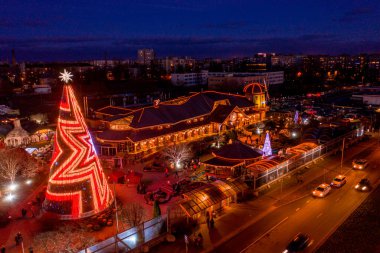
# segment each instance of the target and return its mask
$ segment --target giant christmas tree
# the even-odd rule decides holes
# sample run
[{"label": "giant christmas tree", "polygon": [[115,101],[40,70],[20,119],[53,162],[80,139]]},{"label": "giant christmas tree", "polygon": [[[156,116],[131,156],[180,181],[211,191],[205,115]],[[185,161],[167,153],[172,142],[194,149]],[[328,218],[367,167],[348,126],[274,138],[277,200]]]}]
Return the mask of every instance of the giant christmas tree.
[{"label": "giant christmas tree", "polygon": [[71,86],[67,84],[71,79],[71,74],[65,71],[60,77],[65,83],[60,105],[60,109],[54,144],[54,148],[46,197],[44,204],[45,209],[60,215],[62,219],[76,219],[90,216],[98,213],[109,207],[113,199],[113,195],[108,186],[107,181],[95,150],[83,116]]}]

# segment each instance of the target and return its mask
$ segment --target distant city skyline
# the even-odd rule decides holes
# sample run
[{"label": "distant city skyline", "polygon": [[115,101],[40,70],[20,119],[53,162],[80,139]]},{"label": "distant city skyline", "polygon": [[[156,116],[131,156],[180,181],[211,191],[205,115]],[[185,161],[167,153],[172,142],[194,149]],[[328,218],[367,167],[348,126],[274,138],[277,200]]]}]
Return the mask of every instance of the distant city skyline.
[{"label": "distant city skyline", "polygon": [[153,48],[159,57],[172,55],[189,56],[196,58],[213,57],[225,58],[247,56],[260,52],[273,52],[287,54],[341,54],[376,53],[380,52],[380,3],[376,1],[273,1],[250,1],[246,0],[234,1],[219,0],[209,1],[185,1],[175,0],[153,1],[148,0],[136,1],[90,1],[68,1],[52,2],[47,0],[15,1],[8,3],[1,0],[3,8],[0,20],[0,61],[11,60],[11,49],[15,48],[17,61],[58,61],[104,59],[106,54],[108,59],[136,58],[137,50],[141,48]]}]

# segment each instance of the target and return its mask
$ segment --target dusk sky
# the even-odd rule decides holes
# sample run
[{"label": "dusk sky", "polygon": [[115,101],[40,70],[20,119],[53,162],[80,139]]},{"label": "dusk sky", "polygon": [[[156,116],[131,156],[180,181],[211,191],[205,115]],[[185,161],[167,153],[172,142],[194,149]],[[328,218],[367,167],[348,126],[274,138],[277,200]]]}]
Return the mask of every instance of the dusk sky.
[{"label": "dusk sky", "polygon": [[233,1],[216,0],[212,1],[202,0],[189,1],[171,0],[127,0],[123,1],[103,0],[54,1],[50,0],[41,1],[0,0],[0,61],[9,59],[11,49],[15,48],[17,60],[39,61],[103,59],[106,51],[110,59],[135,58],[137,48],[154,48],[159,57],[174,55],[180,56],[205,57],[217,57],[224,58],[238,56],[250,56],[257,52],[264,52],[318,54],[336,54],[345,53],[354,54],[364,52],[373,53],[380,52],[380,1],[305,0],[301,1],[268,0],[262,1],[237,0]]}]

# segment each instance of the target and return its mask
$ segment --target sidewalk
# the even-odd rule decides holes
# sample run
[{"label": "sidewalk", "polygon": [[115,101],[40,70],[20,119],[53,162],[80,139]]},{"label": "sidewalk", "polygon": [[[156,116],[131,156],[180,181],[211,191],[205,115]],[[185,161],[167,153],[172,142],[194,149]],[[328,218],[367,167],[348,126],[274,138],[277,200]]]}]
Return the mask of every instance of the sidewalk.
[{"label": "sidewalk", "polygon": [[[9,213],[12,218],[12,222],[5,227],[0,229],[0,245],[4,244],[7,248],[7,252],[21,252],[21,247],[15,245],[14,237],[18,231],[23,235],[23,242],[27,250],[32,243],[32,236],[35,232],[39,230],[40,226],[37,219],[41,214],[41,209],[37,206],[33,206],[33,212],[35,216],[33,217],[30,209],[28,203],[35,201],[37,195],[46,185],[45,180],[41,180],[40,184],[32,190],[26,189],[26,195],[24,199],[12,205],[9,211]],[[25,218],[22,218],[21,213],[22,208],[27,208],[27,214]],[[45,175],[42,175],[42,179]]]}]

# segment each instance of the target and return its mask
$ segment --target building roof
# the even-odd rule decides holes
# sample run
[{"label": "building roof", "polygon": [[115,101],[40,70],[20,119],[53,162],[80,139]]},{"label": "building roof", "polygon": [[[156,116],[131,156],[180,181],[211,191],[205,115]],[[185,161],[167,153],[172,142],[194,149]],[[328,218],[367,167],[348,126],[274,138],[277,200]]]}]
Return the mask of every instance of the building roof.
[{"label": "building roof", "polygon": [[248,160],[257,158],[262,156],[262,151],[257,149],[255,149],[250,146],[244,144],[240,142],[235,142],[235,143],[224,145],[220,150],[213,152],[214,155],[218,157],[226,159],[241,160]]},{"label": "building roof", "polygon": [[133,110],[121,107],[109,106],[107,106],[97,110],[98,113],[100,113],[114,116],[117,115],[130,113]]},{"label": "building roof", "polygon": [[211,113],[214,108],[214,104],[216,101],[227,100],[231,106],[246,107],[252,106],[252,103],[245,96],[223,93],[212,91],[207,91],[194,94],[190,96],[182,104],[169,104],[163,103],[158,106],[151,106],[142,108],[122,115],[116,116],[107,121],[112,121],[129,116],[133,116],[130,126],[134,128],[139,128],[167,124],[172,124],[189,119],[206,115]]},{"label": "building roof", "polygon": [[216,166],[223,167],[233,167],[235,166],[243,163],[243,161],[235,160],[230,160],[222,159],[217,157],[213,157],[215,158],[212,158],[203,162],[202,163],[206,165]]},{"label": "building roof", "polygon": [[128,139],[134,142],[136,142],[161,136],[174,133],[185,130],[190,130],[193,128],[201,127],[209,123],[208,119],[203,121],[193,122],[189,124],[185,121],[168,127],[162,127],[162,129],[153,128],[155,129],[147,128],[140,129],[134,130],[116,130],[108,129],[102,132],[97,135],[98,138],[103,140],[116,141],[126,140]]},{"label": "building roof", "polygon": [[210,116],[210,122],[219,123],[223,123],[226,119],[231,113],[234,110],[235,106],[229,105],[218,105],[216,109],[214,110]]},{"label": "building roof", "polygon": [[292,151],[296,153],[304,153],[308,151],[317,147],[318,145],[314,143],[310,142],[306,142],[302,143],[298,145],[291,148],[290,147],[290,151]]},{"label": "building roof", "polygon": [[259,172],[263,172],[267,170],[269,170],[278,165],[286,161],[286,159],[278,156],[277,155],[273,155],[268,157],[267,157],[264,159],[257,162],[251,164],[247,166],[247,169],[252,170]]},{"label": "building roof", "polygon": [[14,128],[7,134],[6,139],[13,138],[25,138],[29,137],[29,133],[25,130],[22,127],[19,119],[15,119],[17,120],[14,120]]},{"label": "building roof", "polygon": [[232,181],[222,181],[218,180],[212,183],[204,185],[184,194],[185,200],[179,203],[179,205],[182,209],[189,217],[202,211],[216,204],[220,203],[224,200],[246,190],[248,188],[246,184],[238,180]]},{"label": "building roof", "polygon": [[251,83],[247,85],[244,88],[244,92],[246,93],[253,94],[264,93],[266,89],[265,86],[259,83]]}]

